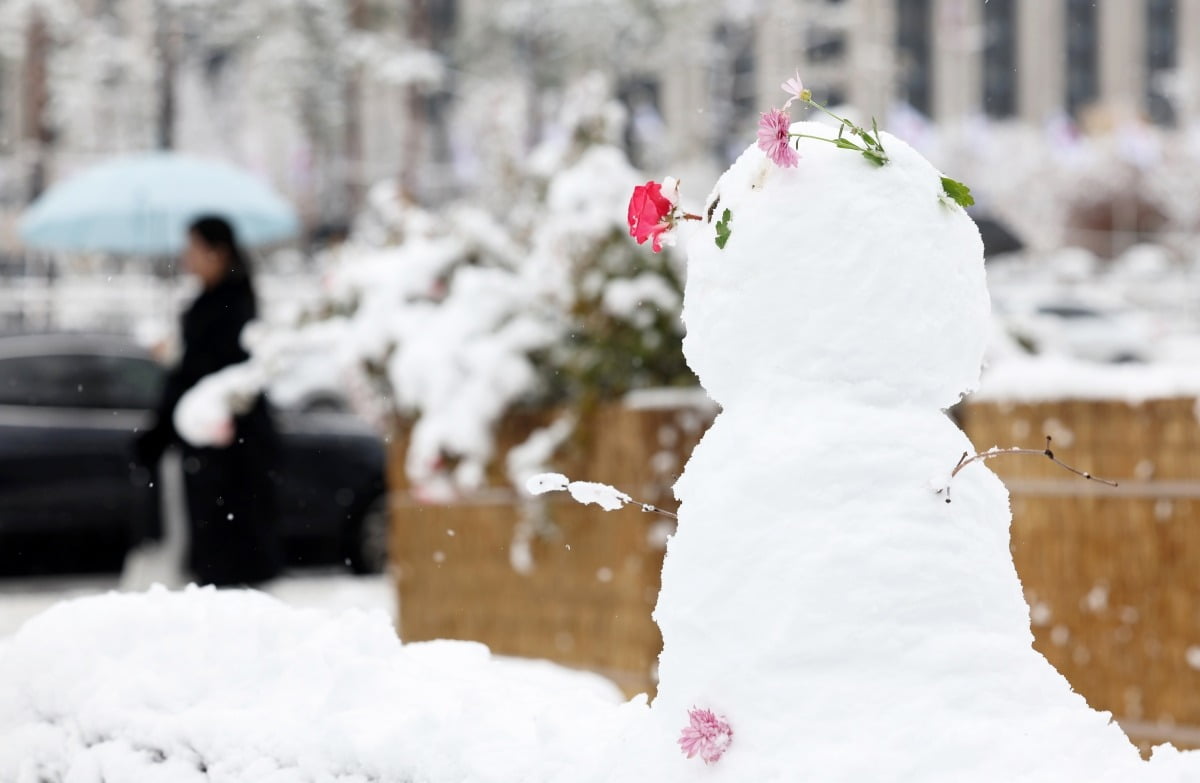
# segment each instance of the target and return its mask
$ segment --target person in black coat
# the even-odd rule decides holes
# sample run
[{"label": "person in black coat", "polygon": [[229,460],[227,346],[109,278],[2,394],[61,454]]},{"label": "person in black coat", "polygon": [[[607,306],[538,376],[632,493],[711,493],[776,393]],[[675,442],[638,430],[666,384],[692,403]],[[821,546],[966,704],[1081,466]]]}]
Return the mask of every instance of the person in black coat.
[{"label": "person in black coat", "polygon": [[185,270],[199,279],[204,288],[182,317],[183,356],[178,364],[168,375],[152,428],[139,437],[134,445],[140,463],[155,467],[166,448],[175,443],[181,446],[188,515],[189,542],[186,566],[198,583],[225,586],[257,584],[277,576],[281,568],[281,548],[276,529],[275,467],[278,455],[278,439],[265,401],[260,394],[247,411],[235,417],[233,437],[223,448],[197,448],[180,439],[173,425],[173,414],[182,395],[205,376],[249,358],[239,339],[244,326],[256,316],[256,301],[247,263],[228,221],[218,217],[204,217],[191,224],[183,260]]}]

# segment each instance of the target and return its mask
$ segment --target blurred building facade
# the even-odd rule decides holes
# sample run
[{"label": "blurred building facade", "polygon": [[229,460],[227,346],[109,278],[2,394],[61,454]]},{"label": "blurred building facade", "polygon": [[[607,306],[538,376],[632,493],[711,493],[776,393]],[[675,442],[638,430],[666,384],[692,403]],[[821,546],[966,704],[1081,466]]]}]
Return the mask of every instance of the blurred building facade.
[{"label": "blurred building facade", "polygon": [[[724,65],[735,72],[723,78],[739,83],[744,91],[733,103],[759,109],[781,102],[780,81],[797,67],[816,97],[832,104],[848,104],[864,116],[885,117],[908,108],[930,121],[945,126],[981,117],[1041,125],[1065,117],[1079,123],[1141,119],[1168,127],[1193,123],[1200,114],[1200,0],[808,0],[765,0],[758,15],[744,20],[743,53]],[[678,134],[672,146],[694,150],[705,144],[695,136],[714,130],[695,122],[695,108],[707,84],[722,79],[687,68],[673,68],[662,74],[666,95],[662,103],[666,126]],[[714,19],[710,23],[715,30],[728,23]]]},{"label": "blurred building facade", "polygon": [[[104,156],[148,148],[169,147],[223,157],[260,172],[297,203],[312,225],[347,221],[371,182],[398,176],[415,196],[429,201],[445,197],[456,152],[450,125],[459,84],[501,70],[528,76],[536,93],[547,73],[564,75],[597,66],[582,54],[531,66],[545,47],[534,37],[494,35],[495,19],[511,12],[505,0],[293,0],[289,3],[241,3],[191,24],[175,0],[0,0],[0,205],[10,218],[0,237],[12,242],[11,217],[48,183]],[[627,138],[636,161],[652,169],[681,160],[705,159],[721,166],[751,138],[758,111],[781,102],[780,82],[797,68],[819,98],[895,125],[906,117],[950,127],[982,117],[1040,125],[1065,117],[1084,123],[1139,117],[1166,127],[1188,125],[1200,115],[1200,0],[763,0],[740,12],[734,4],[684,0],[665,5],[629,1],[629,15],[654,13],[662,30],[656,58],[631,50],[613,59],[612,85],[629,107],[632,131]],[[402,58],[424,48],[442,56],[448,76],[436,86],[417,89],[419,68]],[[482,43],[498,50],[487,60],[470,53]],[[391,57],[371,66],[368,43]],[[322,57],[344,49],[355,52],[349,58]],[[531,121],[530,142],[540,129]]]}]

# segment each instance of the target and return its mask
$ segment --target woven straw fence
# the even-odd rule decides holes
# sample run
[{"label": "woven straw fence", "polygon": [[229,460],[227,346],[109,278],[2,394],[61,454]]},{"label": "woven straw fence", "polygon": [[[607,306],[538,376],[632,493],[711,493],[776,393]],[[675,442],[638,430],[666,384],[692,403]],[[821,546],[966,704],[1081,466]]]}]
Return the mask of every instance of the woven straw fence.
[{"label": "woven straw fence", "polygon": [[[403,428],[394,441],[390,477],[393,493],[391,560],[397,568],[401,638],[410,641],[446,638],[482,641],[498,654],[549,659],[606,675],[629,693],[652,692],[661,637],[650,615],[657,600],[666,537],[674,530],[672,521],[629,507],[611,513],[575,503],[559,492],[532,503],[520,501],[498,467],[489,477],[488,488],[456,503],[425,506],[410,496],[402,460],[407,443]],[[634,410],[610,404],[583,417],[574,437],[553,466],[574,479],[610,483],[642,501],[670,510],[676,509],[670,487],[712,416],[712,410],[693,408]],[[553,418],[548,415],[510,416],[498,436],[498,453],[502,454]]]},{"label": "woven straw fence", "polygon": [[1163,399],[1136,405],[1107,401],[1075,401],[1032,404],[973,403],[962,412],[964,427],[976,447],[1043,446],[1045,434],[1052,436],[1055,455],[1078,468],[1120,482],[1116,490],[1072,476],[1043,458],[1005,455],[988,462],[1010,488],[1013,515],[1012,550],[1030,608],[1036,646],[1095,708],[1112,712],[1142,749],[1166,740],[1182,747],[1200,747],[1200,436],[1195,399]]}]

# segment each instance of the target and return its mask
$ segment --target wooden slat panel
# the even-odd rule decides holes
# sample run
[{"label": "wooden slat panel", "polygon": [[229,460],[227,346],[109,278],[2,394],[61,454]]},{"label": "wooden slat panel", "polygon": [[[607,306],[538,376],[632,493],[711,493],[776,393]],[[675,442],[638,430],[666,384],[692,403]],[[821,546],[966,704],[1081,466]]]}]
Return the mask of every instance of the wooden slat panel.
[{"label": "wooden slat panel", "polygon": [[1200,716],[1200,504],[1200,438],[1195,399],[1163,399],[1135,405],[1106,401],[1074,401],[1033,404],[972,403],[962,411],[964,427],[976,446],[1039,446],[1045,434],[1054,436],[1057,456],[1078,467],[1123,483],[1115,492],[1071,477],[1045,459],[1015,456],[991,460],[988,465],[1008,482],[1012,496],[1012,549],[1034,622],[1035,645],[1095,708],[1110,711],[1125,724],[1136,728],[1135,739],[1145,747],[1170,738],[1185,746],[1196,746]]},{"label": "wooden slat panel", "polygon": [[[665,519],[630,508],[609,513],[555,496],[532,507],[522,507],[494,468],[487,491],[457,504],[430,506],[413,501],[403,469],[407,430],[399,424],[392,442],[391,483],[394,498],[391,549],[398,576],[401,638],[408,641],[448,638],[481,641],[500,654],[549,659],[606,674],[631,694],[652,690],[661,637],[650,615],[657,600],[663,554],[659,529]],[[672,511],[676,507],[670,487],[704,429],[694,427],[695,410],[630,410],[615,406],[600,406],[582,422],[577,438],[566,446],[556,467],[574,478],[610,483],[641,499]],[[543,514],[548,528],[529,542],[534,566],[527,574],[515,570],[510,559],[514,538],[525,513]],[[549,414],[512,417],[500,428],[500,454],[552,418]]]}]

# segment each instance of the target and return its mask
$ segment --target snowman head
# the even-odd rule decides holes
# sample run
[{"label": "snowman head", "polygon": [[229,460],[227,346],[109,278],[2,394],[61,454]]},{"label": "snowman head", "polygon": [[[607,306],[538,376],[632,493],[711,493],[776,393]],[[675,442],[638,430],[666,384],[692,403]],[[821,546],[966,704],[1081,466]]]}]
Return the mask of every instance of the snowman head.
[{"label": "snowman head", "polygon": [[770,145],[751,145],[719,179],[687,243],[688,265],[684,313],[687,359],[711,395],[725,405],[753,396],[795,400],[828,397],[880,406],[948,407],[977,383],[990,320],[980,235],[966,212],[949,194],[940,173],[908,145],[887,134],[866,133],[885,151],[885,163],[828,142],[837,139],[838,128],[812,123],[790,125],[790,142],[797,158],[783,157]]}]

